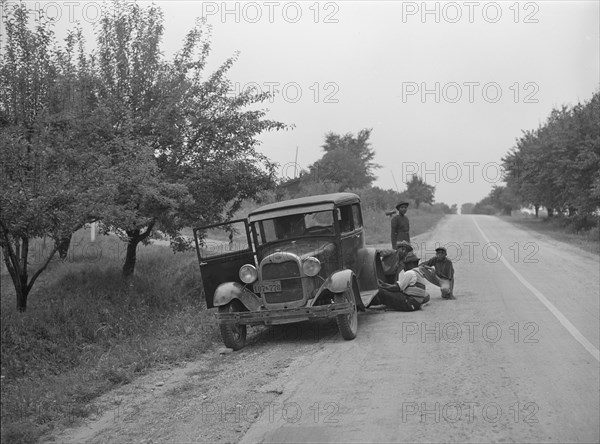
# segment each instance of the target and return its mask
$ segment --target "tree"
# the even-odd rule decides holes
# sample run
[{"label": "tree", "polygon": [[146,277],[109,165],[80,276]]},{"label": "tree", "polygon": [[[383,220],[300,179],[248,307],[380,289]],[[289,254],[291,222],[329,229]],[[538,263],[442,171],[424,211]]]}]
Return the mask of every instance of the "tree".
[{"label": "tree", "polygon": [[[86,148],[87,132],[83,130],[89,118],[89,98],[85,87],[89,67],[80,59],[76,61],[75,51],[83,47],[81,33],[69,33],[64,49],[53,49],[54,35],[49,22],[41,13],[34,29],[29,29],[27,8],[21,4],[6,11],[6,48],[0,66],[0,144],[2,148],[2,159],[0,163],[0,243],[5,263],[14,285],[18,311],[25,311],[29,294],[37,278],[47,267],[59,248],[60,241],[93,219],[98,207],[95,195],[105,172],[102,159]],[[49,236],[56,241],[51,250],[45,254],[40,266],[30,275],[30,249],[35,238]]]},{"label": "tree", "polygon": [[320,181],[326,181],[338,184],[338,191],[344,191],[350,188],[362,188],[370,186],[376,178],[372,171],[380,166],[373,162],[376,153],[370,146],[369,139],[372,129],[363,129],[355,136],[350,133],[341,136],[332,132],[326,134],[323,149],[325,153],[322,158],[309,167],[311,174],[305,177],[316,177]]},{"label": "tree", "polygon": [[514,192],[510,187],[500,186],[494,185],[492,189],[489,194],[490,201],[493,206],[499,210],[501,210],[505,215],[510,216],[513,210],[520,208],[519,202]]},{"label": "tree", "polygon": [[98,71],[100,103],[110,112],[113,136],[129,142],[115,147],[114,180],[115,199],[103,218],[103,231],[117,231],[128,244],[122,275],[129,276],[134,272],[138,243],[147,241],[153,230],[159,229],[171,237],[175,249],[189,248],[189,243],[179,233],[185,225],[218,222],[231,216],[237,209],[243,199],[251,197],[273,185],[275,166],[257,151],[258,142],[255,137],[264,131],[285,128],[282,123],[264,119],[265,110],[245,110],[248,106],[262,102],[270,96],[247,91],[235,97],[230,96],[231,85],[226,76],[236,57],[228,59],[204,81],[206,60],[210,50],[209,35],[200,21],[188,34],[182,48],[171,62],[165,60],[160,51],[163,28],[163,16],[159,7],[141,8],[138,4],[113,1],[104,13],[98,31]]},{"label": "tree", "polygon": [[430,185],[426,183],[423,179],[417,176],[413,175],[411,179],[407,183],[406,181],[407,188],[406,192],[409,198],[415,201],[416,208],[420,208],[419,207],[421,203],[433,204],[434,200],[435,186]]},{"label": "tree", "polygon": [[554,209],[561,211],[568,210],[570,214],[592,215],[600,205],[600,197],[597,192],[599,180],[597,173],[600,167],[600,96],[597,91],[589,102],[571,107],[563,106],[559,109],[553,109],[546,122],[534,131],[525,131],[514,147],[503,159],[507,184],[522,203],[533,205],[537,212],[540,206],[546,206],[550,216]]},{"label": "tree", "polygon": [[461,206],[461,214],[473,214],[473,209],[475,205],[476,204],[470,203],[463,203]]}]

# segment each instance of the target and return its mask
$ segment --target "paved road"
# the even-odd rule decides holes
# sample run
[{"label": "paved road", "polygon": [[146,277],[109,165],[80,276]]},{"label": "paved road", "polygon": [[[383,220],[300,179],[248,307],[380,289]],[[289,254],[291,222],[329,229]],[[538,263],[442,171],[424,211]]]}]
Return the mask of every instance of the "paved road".
[{"label": "paved road", "polygon": [[448,246],[449,255],[455,259],[457,301],[442,300],[436,287],[431,287],[432,300],[421,312],[405,313],[370,310],[359,315],[359,335],[355,341],[332,341],[314,353],[298,359],[282,384],[282,393],[246,432],[241,442],[599,442],[599,324],[600,264],[597,256],[538,234],[521,230],[498,218],[483,216],[450,216],[430,234],[419,239],[419,254],[430,258],[437,242]]}]

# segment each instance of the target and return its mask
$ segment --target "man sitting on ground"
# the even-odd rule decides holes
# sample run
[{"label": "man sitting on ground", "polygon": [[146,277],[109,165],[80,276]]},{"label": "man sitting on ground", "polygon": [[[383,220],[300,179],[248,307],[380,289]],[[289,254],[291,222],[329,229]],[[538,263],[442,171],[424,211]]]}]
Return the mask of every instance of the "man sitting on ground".
[{"label": "man sitting on ground", "polygon": [[453,294],[454,282],[454,272],[453,265],[450,259],[447,258],[447,250],[443,247],[438,247],[436,250],[436,256],[423,263],[426,265],[435,267],[436,274],[440,280],[441,285],[440,285],[442,296],[442,298],[449,299],[455,299]]},{"label": "man sitting on ground", "polygon": [[398,285],[401,291],[414,298],[422,305],[430,301],[430,297],[426,290],[425,283],[425,279],[421,271],[418,267],[419,259],[411,250],[404,259],[404,273],[400,275]]},{"label": "man sitting on ground", "polygon": [[404,260],[404,268],[405,272],[401,274],[398,282],[392,285],[381,283],[379,291],[369,306],[378,305],[384,305],[390,309],[400,311],[414,311],[420,309],[422,305],[426,304],[430,298],[425,289],[425,280],[421,272],[418,267],[419,258],[410,251]]}]

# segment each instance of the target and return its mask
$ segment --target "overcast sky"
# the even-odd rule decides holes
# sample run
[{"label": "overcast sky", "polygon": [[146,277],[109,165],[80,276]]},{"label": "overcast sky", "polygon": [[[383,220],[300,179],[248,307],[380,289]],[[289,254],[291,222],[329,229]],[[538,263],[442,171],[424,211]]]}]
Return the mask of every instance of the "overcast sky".
[{"label": "overcast sky", "polygon": [[[523,2],[304,2],[226,2],[158,1],[165,14],[164,52],[169,56],[181,46],[181,41],[197,17],[204,16],[213,29],[211,69],[239,50],[241,56],[229,73],[238,90],[257,84],[264,90],[279,90],[272,103],[265,103],[269,118],[295,125],[295,129],[263,135],[261,151],[281,165],[280,176],[293,176],[293,164],[298,146],[298,164],[303,169],[321,157],[325,132],[355,133],[364,128],[372,128],[371,142],[376,154],[375,161],[381,165],[375,185],[402,191],[412,172],[436,187],[436,202],[461,204],[481,200],[499,180],[501,159],[525,129],[534,129],[545,120],[553,107],[589,100],[600,84],[599,2],[551,1]],[[77,19],[87,28],[94,20],[99,2],[28,2],[32,7],[46,8],[48,15],[57,17],[58,28],[72,26]]]}]

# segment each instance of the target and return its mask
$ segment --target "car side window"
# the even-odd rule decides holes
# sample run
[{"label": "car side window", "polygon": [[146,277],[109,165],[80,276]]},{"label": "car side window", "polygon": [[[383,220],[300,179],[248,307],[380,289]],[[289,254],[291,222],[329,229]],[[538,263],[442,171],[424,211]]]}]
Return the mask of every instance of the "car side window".
[{"label": "car side window", "polygon": [[350,232],[354,230],[354,224],[352,212],[352,205],[347,205],[345,206],[339,207],[340,213],[340,222],[341,232],[344,233]]},{"label": "car side window", "polygon": [[359,204],[356,204],[352,205],[352,210],[354,226],[356,228],[360,228],[363,226],[362,223],[360,208]]}]

